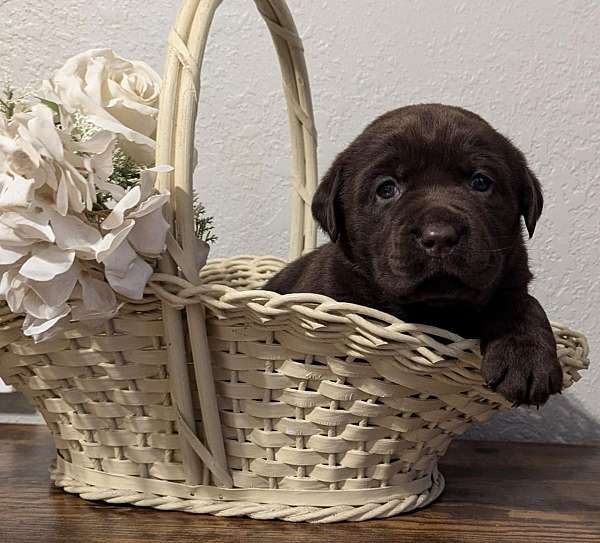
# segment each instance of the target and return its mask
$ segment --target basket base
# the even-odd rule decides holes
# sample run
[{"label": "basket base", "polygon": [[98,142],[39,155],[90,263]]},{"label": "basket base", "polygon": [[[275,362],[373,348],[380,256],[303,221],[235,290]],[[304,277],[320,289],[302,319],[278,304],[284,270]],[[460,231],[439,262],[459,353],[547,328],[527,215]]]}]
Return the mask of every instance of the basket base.
[{"label": "basket base", "polygon": [[[259,520],[281,520],[295,522],[328,523],[347,521],[360,521],[391,517],[425,507],[438,498],[444,489],[445,483],[444,478],[436,466],[432,474],[430,487],[418,494],[392,499],[383,503],[365,503],[361,505],[306,506],[244,501],[229,501],[200,498],[182,498],[126,489],[114,488],[114,484],[105,486],[101,484],[103,478],[113,478],[102,472],[86,468],[84,472],[59,457],[51,467],[51,478],[56,486],[69,493],[76,494],[85,500],[102,501],[115,505],[133,505],[141,507],[149,507],[164,511],[179,511],[198,514],[209,514],[225,517],[248,517]],[[188,487],[198,492],[203,487]],[[94,484],[89,481],[90,477],[94,479]],[[140,478],[140,488],[144,486]],[[335,491],[331,491],[333,500]],[[81,475],[88,472],[90,476]]]}]

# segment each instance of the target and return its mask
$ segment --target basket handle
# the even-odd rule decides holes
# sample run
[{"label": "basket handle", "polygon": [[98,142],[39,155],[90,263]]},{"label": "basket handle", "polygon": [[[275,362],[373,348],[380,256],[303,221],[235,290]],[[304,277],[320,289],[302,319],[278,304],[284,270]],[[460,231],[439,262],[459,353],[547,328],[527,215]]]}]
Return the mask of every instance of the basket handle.
[{"label": "basket handle", "polygon": [[[197,248],[194,227],[192,188],[194,140],[202,63],[210,26],[221,0],[184,0],[169,37],[158,117],[156,163],[174,165],[174,171],[157,175],[157,187],[171,191],[171,200],[167,212],[172,225],[172,233],[166,254],[159,260],[160,272],[177,276],[177,264],[190,283],[199,283],[196,254]],[[208,484],[211,479],[229,487],[232,482],[222,475],[228,472],[227,458],[221,425],[207,335],[204,310],[201,304],[186,305],[184,319],[180,309],[163,302],[162,307],[172,397],[180,417],[177,422],[186,480],[190,484]],[[301,41],[284,0],[254,0],[270,31],[279,60],[287,103],[292,145],[292,205],[289,254],[292,259],[316,246],[316,226],[311,214],[310,205],[317,183],[316,142],[311,97]],[[202,417],[202,427],[207,449],[197,446],[193,396],[199,400]],[[193,392],[188,367],[189,354],[192,355],[197,390]]]},{"label": "basket handle", "polygon": [[[189,264],[194,267],[191,259],[196,250],[193,222],[192,200],[194,136],[202,65],[208,34],[215,12],[222,0],[184,0],[178,19],[171,31],[158,119],[156,164],[170,164],[174,166],[174,172],[159,174],[158,187],[172,190],[171,209],[176,219],[175,236],[190,259]],[[284,0],[255,0],[256,5],[270,31],[279,61],[287,105],[292,149],[292,182],[289,256],[291,260],[316,247],[316,225],[311,213],[311,201],[317,185],[316,135],[308,76],[301,42],[292,17]]]}]

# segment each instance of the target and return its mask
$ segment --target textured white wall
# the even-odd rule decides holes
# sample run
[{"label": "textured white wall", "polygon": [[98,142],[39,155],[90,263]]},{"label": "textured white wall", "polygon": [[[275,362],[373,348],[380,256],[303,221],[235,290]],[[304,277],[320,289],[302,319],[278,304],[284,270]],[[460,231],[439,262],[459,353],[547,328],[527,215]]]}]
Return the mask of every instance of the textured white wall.
[{"label": "textured white wall", "polygon": [[[460,105],[478,112],[515,141],[526,153],[544,185],[547,206],[530,248],[537,277],[533,290],[551,315],[589,334],[593,363],[600,348],[600,212],[600,32],[600,3],[594,0],[479,0],[475,1],[291,0],[290,4],[305,44],[320,137],[320,170],[375,116],[387,110],[410,103],[434,101]],[[283,100],[275,60],[264,25],[250,1],[226,0],[218,13],[207,52],[199,126],[200,165],[195,182],[208,208],[216,217],[219,240],[212,254],[286,253],[289,150]],[[0,67],[11,73],[16,84],[44,76],[69,56],[91,47],[109,45],[126,57],[142,59],[161,69],[165,37],[179,3],[165,0],[0,0]],[[494,421],[470,433],[472,437],[565,441],[600,440],[600,364],[595,364],[574,389],[553,400],[539,412],[520,409],[497,416]]]}]

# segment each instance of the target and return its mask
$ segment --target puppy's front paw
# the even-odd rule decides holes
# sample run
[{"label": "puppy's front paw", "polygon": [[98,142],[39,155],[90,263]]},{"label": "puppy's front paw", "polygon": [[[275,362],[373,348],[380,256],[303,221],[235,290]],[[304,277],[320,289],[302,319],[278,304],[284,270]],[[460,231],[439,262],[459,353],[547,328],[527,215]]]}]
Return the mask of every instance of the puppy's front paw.
[{"label": "puppy's front paw", "polygon": [[562,369],[558,361],[555,345],[542,343],[535,338],[508,336],[491,341],[486,347],[481,369],[482,375],[488,386],[516,404],[540,405],[546,402],[550,395],[560,392],[562,388]]}]

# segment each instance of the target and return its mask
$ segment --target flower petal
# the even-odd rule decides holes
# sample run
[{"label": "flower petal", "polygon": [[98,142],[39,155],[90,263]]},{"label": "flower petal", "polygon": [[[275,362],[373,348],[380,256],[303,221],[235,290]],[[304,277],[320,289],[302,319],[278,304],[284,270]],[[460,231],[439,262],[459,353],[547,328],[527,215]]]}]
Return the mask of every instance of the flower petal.
[{"label": "flower petal", "polygon": [[[46,241],[51,243],[55,241],[55,237],[51,227],[48,223],[48,215],[44,212],[29,212],[25,214],[13,212],[0,213],[0,222],[12,229],[14,234],[24,239],[23,244],[28,243],[24,240],[32,240]],[[0,243],[2,243],[2,236],[0,233]]]},{"label": "flower petal", "polygon": [[36,342],[47,340],[61,332],[61,328],[58,326],[60,321],[66,320],[70,312],[70,307],[66,305],[62,308],[62,312],[55,317],[48,320],[38,319],[30,315],[26,315],[23,324],[23,333],[27,336],[32,336]]},{"label": "flower petal", "polygon": [[104,262],[108,256],[109,256],[121,246],[129,233],[135,225],[134,220],[126,220],[120,228],[110,231],[104,236],[98,245],[96,260],[99,262]]},{"label": "flower petal", "polygon": [[45,320],[52,319],[60,315],[64,316],[64,311],[65,305],[58,306],[54,306],[44,303],[42,299],[32,290],[29,290],[25,296],[23,302],[23,308],[26,313],[27,314],[39,319]]},{"label": "flower petal", "polygon": [[66,272],[72,266],[75,256],[75,251],[66,251],[54,246],[50,246],[31,256],[21,267],[19,272],[22,276],[35,281],[50,281],[58,275]]},{"label": "flower petal", "polygon": [[[14,229],[0,222],[0,244],[5,247],[25,246],[30,245],[35,243],[35,240],[28,239],[24,239],[19,236],[15,233]],[[0,217],[1,220],[1,214]]]},{"label": "flower petal", "polygon": [[124,197],[127,191],[122,187],[114,183],[107,181],[114,170],[113,163],[113,154],[116,141],[114,139],[106,150],[98,154],[85,157],[83,161],[85,167],[88,172],[88,181],[94,186],[96,190],[100,190],[109,193],[113,199],[117,202]]},{"label": "flower petal", "polygon": [[[134,127],[139,134],[152,138],[155,134],[157,123],[156,119],[158,111],[156,108],[145,105],[134,99],[129,99],[122,94],[123,90],[118,88],[118,85],[112,84],[108,90],[110,94],[116,95],[121,93],[121,96],[109,100],[105,105],[107,111],[124,126],[129,127]],[[114,83],[114,81],[109,82]]]},{"label": "flower petal", "polygon": [[95,258],[100,246],[102,239],[100,232],[94,227],[87,224],[77,217],[69,215],[63,217],[59,214],[54,212],[50,212],[50,223],[55,234],[57,247],[69,251],[76,251],[80,257],[91,259]]},{"label": "flower petal", "polygon": [[105,267],[105,270],[110,269],[112,274],[123,276],[127,274],[130,266],[137,257],[137,255],[129,243],[129,242],[125,240],[116,247],[115,250],[105,256],[102,261]]},{"label": "flower petal", "polygon": [[96,199],[95,188],[88,185],[86,180],[77,169],[70,164],[65,164],[65,168],[62,172],[61,181],[65,188],[68,204],[75,212],[80,213],[86,209],[91,210],[94,202]]},{"label": "flower petal", "polygon": [[92,277],[87,274],[82,274],[79,280],[82,287],[82,298],[83,304],[89,319],[92,314],[97,315],[104,313],[109,313],[114,312],[117,305],[117,302],[115,294],[108,284]]},{"label": "flower petal", "polygon": [[0,135],[0,151],[7,154],[12,154],[14,153],[19,149],[14,139],[6,136]]},{"label": "flower petal", "polygon": [[63,173],[58,183],[58,188],[56,194],[56,206],[57,210],[61,215],[66,216],[68,209],[69,196],[68,195],[68,182],[66,181]]},{"label": "flower petal", "polygon": [[77,143],[76,148],[78,152],[90,154],[101,154],[105,152],[110,148],[114,146],[115,141],[115,137],[113,133],[104,130],[100,130],[94,134],[88,139],[86,141]]},{"label": "flower petal", "polygon": [[63,158],[63,145],[54,123],[54,115],[51,109],[44,105],[38,104],[31,109],[32,116],[27,125],[30,132],[44,147],[48,156],[60,162]]},{"label": "flower petal", "polygon": [[2,189],[0,192],[0,209],[5,209],[13,207],[28,207],[31,203],[33,196],[36,181],[32,179],[26,179],[17,175],[12,178],[4,176],[6,180],[3,184]]},{"label": "flower petal", "polygon": [[29,247],[0,247],[0,266],[5,265],[9,265],[14,264],[23,257],[29,252]]},{"label": "flower petal", "polygon": [[158,209],[165,205],[168,201],[171,196],[167,193],[161,193],[149,197],[144,201],[142,201],[138,207],[133,211],[128,214],[128,218],[136,218],[141,217]]},{"label": "flower petal", "polygon": [[[39,151],[43,151],[43,145],[40,150],[35,147],[40,147],[40,143],[38,141],[34,147],[33,142],[34,144],[33,138],[30,134],[25,125],[28,119],[24,118],[23,123],[17,128],[17,133],[19,137],[18,145],[36,167],[40,167],[43,158]],[[15,119],[20,116],[14,116]]]},{"label": "flower petal", "polygon": [[135,186],[129,190],[125,196],[115,205],[110,214],[106,217],[102,223],[102,228],[106,230],[111,230],[123,224],[126,211],[136,206],[140,202],[141,191],[139,186]]},{"label": "flower petal", "polygon": [[38,281],[28,280],[27,284],[45,304],[55,307],[61,306],[68,301],[72,294],[79,276],[79,267],[76,262],[68,271],[62,274],[55,276],[52,281]]},{"label": "flower petal", "polygon": [[0,282],[0,299],[5,299],[12,313],[22,313],[22,305],[24,296],[27,292],[27,288],[22,277],[19,276],[17,270],[9,270],[2,274]]},{"label": "flower petal", "polygon": [[126,275],[114,274],[111,269],[106,269],[105,274],[108,281],[112,288],[118,293],[131,299],[139,300],[143,298],[144,288],[153,271],[152,267],[140,257],[137,257],[130,265]]},{"label": "flower petal", "polygon": [[140,173],[140,178],[138,184],[139,188],[140,186],[141,194],[140,201],[144,201],[154,192],[155,188],[157,173],[153,167],[149,169],[143,169]]},{"label": "flower petal", "polygon": [[153,212],[145,215],[137,219],[134,226],[129,235],[128,240],[138,253],[150,257],[158,257],[164,252],[166,245],[166,235],[170,228],[169,223],[164,219],[162,209],[157,209]]}]

